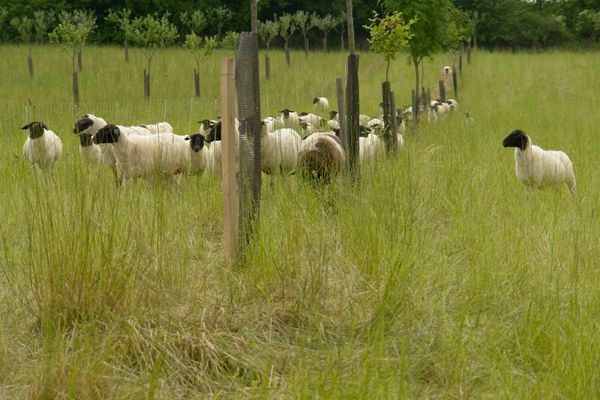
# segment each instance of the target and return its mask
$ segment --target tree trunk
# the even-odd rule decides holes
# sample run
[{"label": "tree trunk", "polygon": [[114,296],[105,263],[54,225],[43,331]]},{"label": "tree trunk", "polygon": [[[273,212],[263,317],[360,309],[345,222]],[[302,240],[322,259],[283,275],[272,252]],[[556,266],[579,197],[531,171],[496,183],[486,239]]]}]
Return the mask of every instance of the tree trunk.
[{"label": "tree trunk", "polygon": [[417,106],[416,109],[413,109],[413,114],[415,121],[418,117],[419,112],[418,108],[419,84],[419,65],[420,63],[417,57],[413,56],[413,62],[415,70],[415,90],[416,102]]},{"label": "tree trunk", "polygon": [[125,61],[127,62],[129,61],[128,48],[128,41],[129,40],[125,39],[124,44],[124,51]]},{"label": "tree trunk", "polygon": [[289,67],[291,64],[290,55],[288,45],[287,39],[284,44],[284,47],[286,62]]},{"label": "tree trunk", "polygon": [[195,93],[195,97],[200,97],[200,80],[199,71],[196,69],[194,69],[194,75]]},{"label": "tree trunk", "polygon": [[349,143],[348,162],[351,179],[354,185],[359,183],[360,170],[359,163],[359,116],[360,112],[359,105],[359,81],[358,77],[359,63],[359,59],[358,55],[352,54],[348,56],[346,94],[346,114],[347,128]]},{"label": "tree trunk", "polygon": [[383,137],[385,148],[388,153],[393,151],[392,137],[391,139],[393,128],[392,130],[391,107],[391,95],[390,82],[386,80],[386,81],[382,83],[382,97],[384,120],[384,133]]},{"label": "tree trunk", "polygon": [[328,34],[326,33],[324,33],[323,42],[323,49],[326,53],[328,49],[327,46],[327,38]]},{"label": "tree trunk", "polygon": [[79,89],[78,82],[78,76],[77,72],[73,72],[72,80],[74,104],[78,107],[80,103]]},{"label": "tree trunk", "polygon": [[345,48],[344,33],[346,32],[342,31],[341,36],[341,50],[343,51]]},{"label": "tree trunk", "polygon": [[266,79],[269,79],[270,77],[270,59],[268,55],[266,53],[265,55],[265,75]]},{"label": "tree trunk", "polygon": [[308,57],[309,45],[308,38],[306,34],[304,34],[304,45],[305,57]]},{"label": "tree trunk", "polygon": [[34,77],[34,71],[32,57],[32,51],[30,47],[29,51],[28,60],[28,67],[30,79]]},{"label": "tree trunk", "polygon": [[82,49],[79,49],[77,53],[78,70],[81,71],[82,71]]}]

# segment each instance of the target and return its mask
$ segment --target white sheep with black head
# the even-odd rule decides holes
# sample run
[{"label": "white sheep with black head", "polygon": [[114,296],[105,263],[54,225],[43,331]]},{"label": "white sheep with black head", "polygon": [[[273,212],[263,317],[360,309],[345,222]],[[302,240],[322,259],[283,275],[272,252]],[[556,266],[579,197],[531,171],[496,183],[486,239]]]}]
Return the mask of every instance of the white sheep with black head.
[{"label": "white sheep with black head", "polygon": [[514,147],[515,165],[515,170],[517,178],[524,184],[527,189],[531,187],[540,188],[546,186],[559,186],[565,182],[572,194],[576,194],[576,181],[573,169],[573,165],[569,157],[563,151],[545,150],[533,144],[531,139],[523,130],[513,130],[503,141],[503,147]]},{"label": "white sheep with black head", "polygon": [[59,160],[62,154],[62,143],[60,138],[41,121],[32,121],[20,129],[30,131],[23,147],[23,152],[24,156],[36,170],[51,170],[56,162]]}]

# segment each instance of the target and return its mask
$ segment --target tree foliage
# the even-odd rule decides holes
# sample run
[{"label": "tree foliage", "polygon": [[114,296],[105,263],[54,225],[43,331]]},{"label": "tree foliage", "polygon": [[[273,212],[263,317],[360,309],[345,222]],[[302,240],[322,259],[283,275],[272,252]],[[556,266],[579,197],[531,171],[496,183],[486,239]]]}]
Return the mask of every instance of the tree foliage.
[{"label": "tree foliage", "polygon": [[169,14],[167,13],[161,17],[150,15],[135,18],[132,22],[131,41],[140,47],[148,63],[148,72],[149,74],[152,59],[157,49],[171,44],[177,39],[177,29],[168,19]]},{"label": "tree foliage", "polygon": [[205,37],[203,41],[200,37],[193,32],[186,35],[186,39],[183,45],[183,47],[191,51],[195,59],[198,72],[200,65],[209,59],[212,55],[216,47],[216,39],[214,36],[210,37]]},{"label": "tree foliage", "polygon": [[22,16],[20,17],[15,17],[10,20],[10,25],[17,31],[19,36],[19,40],[23,43],[30,44],[32,41],[34,29],[34,20],[27,16]]},{"label": "tree foliage", "polygon": [[278,20],[269,20],[265,22],[258,21],[258,32],[259,36],[267,48],[268,50],[271,43],[273,39],[274,39],[278,36],[280,28]]},{"label": "tree foliage", "polygon": [[186,30],[190,32],[194,33],[198,35],[205,29],[209,22],[207,17],[204,12],[200,10],[196,10],[192,12],[188,12],[187,10],[179,13],[179,18]]},{"label": "tree foliage", "polygon": [[131,16],[132,12],[131,9],[125,8],[116,11],[111,9],[108,14],[106,18],[107,21],[112,23],[119,28],[122,32],[125,40],[127,41],[131,40],[133,25]]}]

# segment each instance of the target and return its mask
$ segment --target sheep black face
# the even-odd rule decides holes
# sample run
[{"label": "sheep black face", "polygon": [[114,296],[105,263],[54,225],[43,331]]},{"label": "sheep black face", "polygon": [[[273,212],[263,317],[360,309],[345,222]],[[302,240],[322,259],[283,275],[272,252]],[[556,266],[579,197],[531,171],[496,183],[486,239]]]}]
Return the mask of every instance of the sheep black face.
[{"label": "sheep black face", "polygon": [[118,142],[121,133],[118,127],[112,124],[109,124],[102,128],[95,134],[92,141],[96,144],[114,143]]},{"label": "sheep black face", "polygon": [[209,134],[205,137],[205,141],[209,143],[215,141],[215,140],[220,141],[221,139],[221,121],[219,121],[211,127]]},{"label": "sheep black face", "polygon": [[33,121],[26,125],[21,128],[23,130],[29,130],[29,138],[34,139],[41,137],[44,133],[44,130],[47,130],[48,128],[45,124],[45,123],[38,121]]},{"label": "sheep black face", "polygon": [[317,104],[319,102],[320,98],[318,97],[314,97],[313,100],[313,105]]},{"label": "sheep black face", "polygon": [[73,128],[73,133],[76,134],[83,132],[93,125],[93,120],[91,119],[86,115],[82,117],[75,123],[75,124]]},{"label": "sheep black face", "polygon": [[330,114],[329,112],[330,119],[335,119],[337,117],[338,113],[337,111],[330,111]]},{"label": "sheep black face", "polygon": [[80,145],[83,147],[91,146],[93,143],[93,138],[91,134],[85,133],[83,133],[79,135],[80,141]]},{"label": "sheep black face", "polygon": [[187,136],[186,135],[185,140],[189,140],[191,149],[195,152],[197,152],[201,151],[204,146],[205,138],[203,135],[199,134],[192,134],[194,135]]},{"label": "sheep black face", "polygon": [[516,147],[522,149],[520,150],[525,150],[529,139],[525,132],[521,130],[513,130],[503,141],[503,147]]},{"label": "sheep black face", "polygon": [[371,129],[362,125],[360,125],[359,128],[359,136],[362,137],[366,137],[371,133]]},{"label": "sheep black face", "polygon": [[202,126],[204,130],[209,130],[211,128],[212,124],[210,120],[209,119],[205,119],[197,122],[202,125]]},{"label": "sheep black face", "polygon": [[287,109],[287,108],[282,110],[279,112],[283,113],[285,119],[289,118],[289,117],[290,112],[293,112],[293,110]]}]

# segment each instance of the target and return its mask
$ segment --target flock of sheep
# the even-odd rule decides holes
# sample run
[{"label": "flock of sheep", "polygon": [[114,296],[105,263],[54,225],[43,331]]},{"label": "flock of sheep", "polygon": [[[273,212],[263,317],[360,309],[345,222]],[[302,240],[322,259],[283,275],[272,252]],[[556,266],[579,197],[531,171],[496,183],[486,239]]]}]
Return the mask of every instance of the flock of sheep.
[{"label": "flock of sheep", "polygon": [[[76,121],[72,132],[79,136],[79,154],[85,162],[95,165],[105,164],[112,169],[117,185],[123,185],[134,179],[162,176],[176,183],[176,176],[182,174],[200,174],[206,171],[220,175],[222,159],[221,150],[221,120],[202,120],[198,134],[177,135],[168,121],[149,125],[125,126],[108,123],[102,118],[88,113]],[[262,171],[268,175],[278,174],[289,175],[300,169],[303,176],[326,182],[342,170],[345,162],[345,155],[339,136],[339,123],[337,112],[331,110],[327,120],[322,117],[329,109],[329,100],[324,97],[315,97],[313,101],[314,113],[298,112],[287,109],[281,110],[281,115],[268,117],[262,120],[261,141]],[[504,147],[515,147],[515,165],[517,178],[522,181],[526,188],[566,183],[572,194],[576,194],[576,183],[571,159],[562,151],[546,151],[532,144],[528,135],[520,130],[515,130],[503,140]],[[36,169],[50,170],[62,155],[62,144],[60,138],[42,122],[34,121],[21,128],[30,132],[22,150],[25,157]],[[359,159],[361,163],[369,163],[385,148],[381,137],[385,128],[383,116],[373,117],[360,114]],[[429,120],[435,120],[458,108],[456,100],[432,100],[426,114]],[[404,120],[412,115],[411,106],[397,111],[396,132],[399,148],[403,147]],[[236,119],[237,144],[251,152],[252,147],[245,136],[238,134],[239,123]],[[443,75],[448,76],[449,67],[444,67]]]}]

